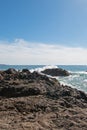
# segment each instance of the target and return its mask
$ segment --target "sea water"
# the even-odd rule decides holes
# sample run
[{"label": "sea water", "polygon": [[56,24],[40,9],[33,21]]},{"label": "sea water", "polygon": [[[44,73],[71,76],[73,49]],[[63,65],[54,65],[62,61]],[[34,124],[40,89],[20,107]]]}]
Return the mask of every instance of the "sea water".
[{"label": "sea water", "polygon": [[5,70],[9,68],[13,68],[17,70],[23,70],[21,69],[26,68],[30,70],[31,72],[36,71],[40,72],[41,71],[47,68],[56,68],[58,67],[66,70],[70,72],[71,73],[70,76],[64,77],[56,77],[60,82],[61,84],[68,85],[74,88],[76,88],[85,92],[87,92],[87,71],[86,73],[87,69],[87,65],[62,65],[52,66],[38,65],[0,65],[0,70]]},{"label": "sea water", "polygon": [[74,66],[68,65],[70,66],[60,66],[60,67],[65,69],[69,71],[71,73],[70,76],[66,77],[58,77],[58,80],[62,83],[60,84],[68,85],[74,88],[76,88],[85,92],[87,92],[87,66],[85,65],[72,65]]}]

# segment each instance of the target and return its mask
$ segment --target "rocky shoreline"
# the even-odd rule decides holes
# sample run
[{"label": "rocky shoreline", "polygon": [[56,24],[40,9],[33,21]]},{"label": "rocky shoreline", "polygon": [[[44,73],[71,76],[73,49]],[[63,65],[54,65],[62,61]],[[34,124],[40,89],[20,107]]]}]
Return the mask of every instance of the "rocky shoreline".
[{"label": "rocky shoreline", "polygon": [[25,69],[24,68],[21,72],[14,69],[9,69],[5,71],[0,71],[0,130],[75,130],[87,130],[87,95],[83,92],[68,86],[64,86],[59,83],[56,79],[47,77],[46,75],[42,75],[36,72],[31,73],[29,70]]}]

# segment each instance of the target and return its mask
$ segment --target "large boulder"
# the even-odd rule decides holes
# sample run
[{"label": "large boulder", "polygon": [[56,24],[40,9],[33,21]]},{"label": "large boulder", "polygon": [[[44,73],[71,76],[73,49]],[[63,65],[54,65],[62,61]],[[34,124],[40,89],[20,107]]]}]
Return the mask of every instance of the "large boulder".
[{"label": "large boulder", "polygon": [[63,69],[59,68],[55,68],[51,69],[46,69],[43,71],[40,72],[42,73],[53,76],[69,76],[70,75],[69,72]]}]

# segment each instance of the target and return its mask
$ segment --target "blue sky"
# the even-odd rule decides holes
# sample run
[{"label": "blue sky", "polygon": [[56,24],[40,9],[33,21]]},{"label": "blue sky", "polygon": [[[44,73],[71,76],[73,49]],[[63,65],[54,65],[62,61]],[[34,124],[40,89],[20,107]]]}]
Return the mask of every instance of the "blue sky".
[{"label": "blue sky", "polygon": [[[2,61],[0,62],[11,64],[37,64],[37,59],[40,65],[41,64],[52,64],[54,61],[54,64],[87,64],[87,61],[83,57],[86,53],[85,49],[87,48],[87,0],[0,0],[0,49],[8,46],[9,50],[6,50],[6,47],[4,52],[1,51],[0,54],[5,58],[0,60]],[[11,52],[13,53],[11,50],[12,48],[10,47],[16,46],[16,49],[18,49],[23,46],[23,48],[27,48],[27,49],[31,48],[35,51],[38,50],[34,47],[39,45],[40,50],[41,45],[46,45],[48,46],[44,49],[48,48],[45,53],[47,52],[47,56],[44,56],[44,52],[39,54],[34,58],[34,54],[33,52],[30,53],[29,49],[27,52],[23,49],[25,51],[21,53],[23,54],[26,53],[28,54],[28,51],[31,56],[33,55],[33,58],[30,58],[27,56],[28,57],[25,62],[25,56],[23,59],[20,54],[18,61],[17,59],[15,50],[13,55],[10,59]],[[77,55],[71,55],[72,59],[76,59],[74,60],[69,60],[65,62],[64,58],[66,59],[68,55],[64,53],[66,56],[65,58],[63,55],[62,51],[65,47],[67,50],[67,46],[73,53],[73,49],[77,49],[76,52],[80,48],[81,51],[77,53],[82,53],[82,61],[81,59],[77,60],[79,55],[79,54],[74,53]],[[54,51],[55,52],[54,48],[58,48],[56,55],[60,55],[60,58],[54,60],[45,58],[47,57],[49,48],[55,45],[51,51],[50,52],[52,51],[52,55]],[[9,53],[7,59],[5,53],[7,54],[8,51]],[[41,60],[40,54],[43,58],[43,63]],[[20,46],[19,48],[17,48],[17,45],[18,47],[20,42]],[[21,62],[19,62],[19,59],[21,59]],[[28,63],[27,60],[31,60]],[[61,49],[59,51],[59,48],[63,48]],[[49,56],[51,55],[49,52]],[[9,57],[9,62],[8,60]]]}]

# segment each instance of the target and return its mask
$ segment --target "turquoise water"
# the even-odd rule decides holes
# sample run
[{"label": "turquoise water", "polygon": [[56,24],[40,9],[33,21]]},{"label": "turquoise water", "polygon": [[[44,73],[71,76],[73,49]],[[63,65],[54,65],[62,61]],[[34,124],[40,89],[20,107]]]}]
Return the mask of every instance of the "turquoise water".
[{"label": "turquoise water", "polygon": [[87,69],[87,66],[85,65],[74,66],[76,65],[72,66],[60,66],[60,67],[65,69],[69,71],[70,71],[71,75],[68,77],[57,77],[59,81],[63,84],[68,85],[74,88],[76,88],[83,91],[87,92],[87,71],[86,73]]},{"label": "turquoise water", "polygon": [[87,71],[86,73],[87,69],[87,65],[62,65],[52,66],[38,65],[0,65],[0,70],[5,70],[9,68],[13,68],[19,70],[23,70],[21,69],[26,68],[32,71],[33,71],[35,70],[40,72],[42,70],[46,68],[50,68],[59,67],[69,71],[71,74],[70,76],[66,77],[56,77],[60,82],[61,84],[68,85],[70,86],[86,92],[87,92]]},{"label": "turquoise water", "polygon": [[[5,70],[9,68],[14,68],[20,70],[24,68],[26,68],[30,70],[30,69],[41,68],[45,66],[46,65],[0,65],[0,70]],[[65,69],[69,71],[86,71],[87,69],[87,65],[56,65],[59,67]]]},{"label": "turquoise water", "polygon": [[31,69],[39,68],[45,66],[43,65],[0,65],[0,70],[7,70],[5,69],[13,68],[19,70],[23,70],[21,69],[26,68],[30,70]]}]

